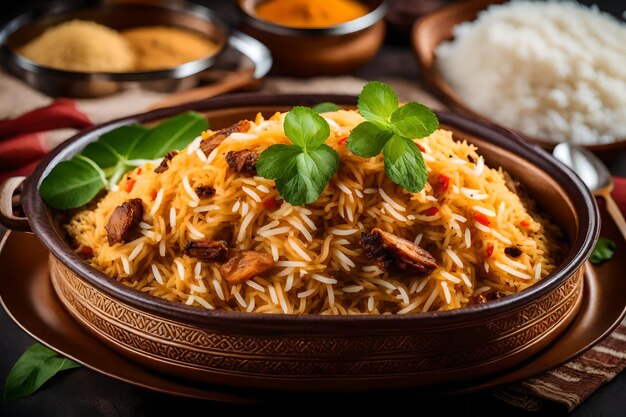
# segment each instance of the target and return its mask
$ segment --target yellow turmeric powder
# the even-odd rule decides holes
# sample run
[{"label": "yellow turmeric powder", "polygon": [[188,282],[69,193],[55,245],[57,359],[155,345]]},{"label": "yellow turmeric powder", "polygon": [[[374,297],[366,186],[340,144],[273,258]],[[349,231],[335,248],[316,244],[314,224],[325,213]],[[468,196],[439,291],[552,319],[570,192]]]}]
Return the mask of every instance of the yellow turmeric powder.
[{"label": "yellow turmeric powder", "polygon": [[259,4],[256,8],[256,15],[260,18],[280,25],[304,28],[333,26],[342,23],[358,18],[368,13],[369,9],[364,5],[354,0],[268,0]]}]

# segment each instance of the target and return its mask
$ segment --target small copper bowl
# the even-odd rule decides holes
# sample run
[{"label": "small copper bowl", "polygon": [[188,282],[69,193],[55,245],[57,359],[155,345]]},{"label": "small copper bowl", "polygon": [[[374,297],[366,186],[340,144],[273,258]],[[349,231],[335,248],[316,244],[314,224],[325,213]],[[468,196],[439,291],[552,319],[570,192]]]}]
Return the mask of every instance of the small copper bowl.
[{"label": "small copper bowl", "polygon": [[[503,371],[532,356],[558,337],[576,315],[581,302],[584,264],[599,234],[599,217],[594,198],[578,177],[539,148],[528,144],[510,131],[450,113],[439,113],[442,127],[453,131],[456,136],[477,145],[490,166],[501,166],[522,182],[529,194],[539,202],[540,208],[562,227],[569,240],[569,249],[561,265],[547,278],[520,293],[490,303],[444,312],[369,316],[269,315],[209,310],[168,301],[131,289],[97,271],[70,249],[62,227],[62,216],[44,204],[38,192],[40,182],[54,165],[73,156],[105,132],[124,124],[151,123],[187,110],[194,110],[205,113],[214,129],[229,125],[243,118],[252,118],[258,110],[268,114],[288,110],[295,105],[309,106],[326,101],[354,107],[356,96],[282,95],[275,96],[236,95],[183,106],[159,110],[117,120],[82,132],[47,155],[25,182],[21,198],[27,218],[13,218],[12,228],[31,228],[50,251],[50,273],[54,288],[64,306],[79,323],[109,346],[147,366],[169,374],[206,382],[236,386],[290,390],[358,390],[383,389],[456,382]],[[16,180],[0,186],[0,218],[6,225]]]},{"label": "small copper bowl", "polygon": [[[436,49],[443,43],[452,40],[454,27],[462,23],[475,20],[478,14],[492,4],[504,3],[504,0],[469,0],[448,5],[437,10],[417,21],[413,27],[412,36],[412,43],[417,59],[421,74],[431,92],[452,109],[495,124],[487,115],[480,114],[470,108],[456,93],[443,77],[437,67]],[[626,137],[613,143],[592,145],[585,145],[586,148],[606,159],[610,159],[615,155],[615,151],[626,151]],[[546,149],[553,149],[558,143],[524,135],[529,139]]]},{"label": "small copper bowl", "polygon": [[302,28],[283,26],[256,17],[255,8],[263,0],[236,0],[242,16],[241,30],[264,43],[271,51],[274,61],[273,71],[283,74],[304,76],[351,74],[372,59],[382,44],[385,34],[385,25],[384,18],[390,6],[390,0],[359,0],[371,9],[369,13],[359,18],[333,26],[318,28]]}]

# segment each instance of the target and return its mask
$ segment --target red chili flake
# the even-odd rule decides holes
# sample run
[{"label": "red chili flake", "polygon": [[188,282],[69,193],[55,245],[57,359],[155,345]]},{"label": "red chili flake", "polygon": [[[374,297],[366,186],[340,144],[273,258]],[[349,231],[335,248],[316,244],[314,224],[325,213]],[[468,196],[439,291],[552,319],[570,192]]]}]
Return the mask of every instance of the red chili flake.
[{"label": "red chili flake", "polygon": [[415,144],[421,152],[425,152],[425,148],[420,145],[421,144],[416,143]]},{"label": "red chili flake", "polygon": [[527,220],[522,220],[520,223],[521,226],[524,227],[528,227],[530,226],[530,222]]},{"label": "red chili flake", "polygon": [[338,141],[338,144],[341,145],[345,145],[347,142],[348,138],[347,136],[343,138]]},{"label": "red chili flake", "polygon": [[435,207],[431,207],[421,212],[420,214],[422,214],[426,216],[433,216],[437,214],[439,210],[439,208]]},{"label": "red chili flake", "polygon": [[152,191],[151,196],[153,201],[155,200],[157,195],[157,191]]},{"label": "red chili flake", "polygon": [[140,175],[142,172],[142,168],[141,167],[137,169],[137,175]]},{"label": "red chili flake", "polygon": [[494,246],[493,245],[489,245],[486,251],[486,258],[488,258],[492,256],[494,250]]},{"label": "red chili flake", "polygon": [[438,177],[437,182],[437,188],[438,188],[442,191],[446,191],[449,187],[450,181],[451,181],[450,177],[447,176],[441,173]]},{"label": "red chili flake", "polygon": [[490,222],[487,216],[483,214],[478,212],[474,212],[474,216],[477,222],[485,226],[489,226],[490,224]]},{"label": "red chili flake", "polygon": [[88,256],[93,256],[93,250],[91,247],[85,246],[81,249],[80,253],[81,253]]},{"label": "red chili flake", "polygon": [[126,187],[125,188],[126,192],[130,193],[132,190],[136,182],[136,180],[135,179],[131,179],[126,183]]},{"label": "red chili flake", "polygon": [[271,197],[262,202],[264,206],[267,210],[272,210],[277,208],[278,207],[278,203],[275,197]]}]

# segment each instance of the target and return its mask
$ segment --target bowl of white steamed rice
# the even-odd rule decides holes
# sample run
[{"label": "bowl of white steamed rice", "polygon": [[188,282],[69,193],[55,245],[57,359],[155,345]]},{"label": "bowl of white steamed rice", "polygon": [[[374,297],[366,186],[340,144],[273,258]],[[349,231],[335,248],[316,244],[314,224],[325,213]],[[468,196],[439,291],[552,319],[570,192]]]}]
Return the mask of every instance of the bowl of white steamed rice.
[{"label": "bowl of white steamed rice", "polygon": [[560,142],[572,142],[600,152],[626,146],[626,23],[594,7],[587,7],[574,2],[536,1],[514,1],[499,5],[483,0],[476,0],[450,5],[424,18],[414,26],[413,43],[425,79],[442,100],[451,107],[517,131],[548,148]]}]

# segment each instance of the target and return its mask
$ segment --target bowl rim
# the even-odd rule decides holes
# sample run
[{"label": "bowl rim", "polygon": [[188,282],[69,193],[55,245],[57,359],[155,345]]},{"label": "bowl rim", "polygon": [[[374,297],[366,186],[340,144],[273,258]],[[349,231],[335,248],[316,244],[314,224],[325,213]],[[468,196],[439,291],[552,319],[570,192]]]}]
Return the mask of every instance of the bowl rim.
[{"label": "bowl rim", "polygon": [[391,0],[379,0],[379,5],[366,14],[355,19],[334,25],[322,27],[313,27],[307,28],[282,25],[266,20],[260,18],[250,10],[249,3],[257,3],[259,0],[236,0],[235,2],[240,14],[245,22],[258,29],[274,34],[284,36],[307,36],[314,37],[340,35],[352,34],[368,28],[374,25],[385,17],[391,7]]},{"label": "bowl rim", "polygon": [[[196,74],[213,66],[228,46],[228,41],[231,31],[229,27],[215,11],[201,5],[184,1],[180,2],[157,3],[153,4],[98,1],[94,3],[83,3],[73,4],[65,3],[59,0],[28,11],[10,20],[0,28],[0,58],[4,61],[12,63],[26,72],[52,77],[82,81],[97,81],[134,82],[160,80],[167,78],[172,79],[182,79]],[[213,25],[220,31],[224,39],[215,52],[208,56],[173,67],[155,70],[143,71],[109,72],[104,71],[96,72],[88,72],[65,70],[38,64],[15,51],[7,45],[7,40],[18,30],[28,25],[35,23],[43,17],[51,15],[60,15],[83,10],[107,9],[108,8],[167,10],[176,13],[192,15]]]},{"label": "bowl rim", "polygon": [[469,322],[483,321],[488,317],[498,317],[511,311],[524,308],[530,301],[547,294],[558,287],[581,268],[591,252],[599,234],[600,218],[595,198],[575,173],[557,161],[548,153],[537,145],[530,143],[513,131],[459,114],[447,112],[437,112],[441,122],[462,129],[486,140],[532,163],[550,175],[570,198],[579,217],[579,228],[571,246],[570,254],[551,275],[521,292],[489,303],[440,312],[415,313],[404,315],[360,315],[354,316],[262,314],[205,309],[163,299],[133,290],[90,266],[71,249],[64,238],[56,233],[51,220],[54,212],[41,199],[38,189],[42,179],[56,163],[71,157],[106,131],[130,123],[144,123],[191,110],[202,111],[270,106],[312,105],[328,101],[347,106],[355,106],[357,97],[348,95],[306,94],[265,95],[242,93],[223,96],[204,101],[156,110],[125,117],[92,127],[72,137],[45,156],[30,176],[25,180],[22,201],[32,229],[40,240],[57,259],[82,279],[114,299],[162,317],[203,325],[224,326],[231,320],[256,327],[260,324],[270,326],[281,326],[293,329],[303,329],[299,324],[334,324],[330,327],[323,327],[323,332],[340,332],[358,328],[367,329],[373,323],[383,323],[405,328],[419,326],[423,328],[462,325]]},{"label": "bowl rim", "polygon": [[[470,12],[476,15],[470,20],[464,20],[460,23],[474,21],[478,14],[493,6],[502,5],[507,0],[469,0],[463,2],[459,2],[446,5],[418,19],[413,25],[411,31],[411,43],[420,71],[430,91],[452,109],[482,120],[488,123],[504,127],[513,131],[546,149],[552,149],[561,142],[551,142],[547,140],[527,135],[513,128],[508,128],[494,121],[485,115],[470,108],[454,91],[437,68],[436,47],[430,51],[425,39],[429,39],[429,22],[439,20],[442,15],[452,14],[456,15],[460,12]],[[598,144],[586,144],[580,145],[594,152],[604,153],[618,149],[626,148],[626,138],[618,138],[614,142]]]}]

